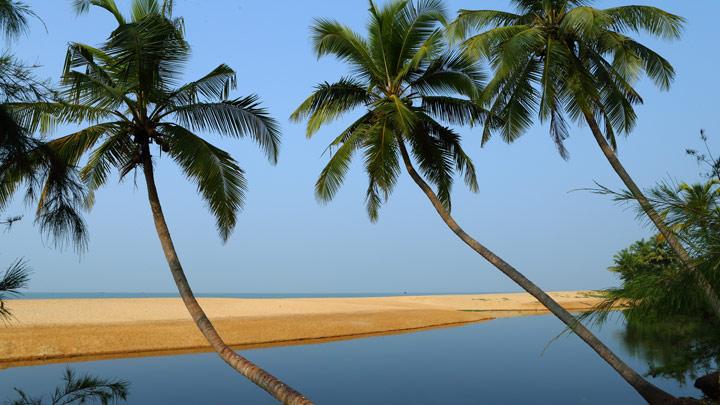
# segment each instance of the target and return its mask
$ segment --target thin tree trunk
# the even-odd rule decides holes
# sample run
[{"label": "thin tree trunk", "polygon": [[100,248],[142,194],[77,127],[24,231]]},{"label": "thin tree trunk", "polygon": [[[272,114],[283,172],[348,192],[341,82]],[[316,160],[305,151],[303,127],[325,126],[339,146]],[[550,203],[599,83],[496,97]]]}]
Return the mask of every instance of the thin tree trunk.
[{"label": "thin tree trunk", "polygon": [[279,401],[285,404],[302,405],[311,405],[311,401],[292,388],[239,354],[226,345],[196,300],[184,272],[174,247],[163,213],[155,183],[152,162],[147,143],[143,149],[143,167],[147,188],[149,201],[156,229],[169,267],[181,297],[189,313],[199,329],[213,348],[224,361],[244,376],[269,393]]},{"label": "thin tree trunk", "polygon": [[547,294],[512,266],[467,234],[457,223],[443,205],[433,190],[416,171],[413,166],[406,148],[402,139],[398,137],[398,141],[403,161],[410,176],[429,199],[435,209],[446,224],[460,239],[500,271],[533,296],[583,340],[594,350],[612,367],[650,404],[666,404],[674,402],[676,398],[647,381],[619,358],[580,322]]},{"label": "thin tree trunk", "polygon": [[652,205],[624,168],[613,149],[608,143],[602,133],[597,122],[592,114],[588,112],[584,112],[585,118],[590,128],[597,143],[614,170],[638,202],[643,210],[657,228],[660,233],[675,252],[687,270],[693,275],[704,294],[709,305],[717,317],[720,318],[720,300],[714,289],[702,272],[697,269],[687,251],[675,235],[668,227]]}]

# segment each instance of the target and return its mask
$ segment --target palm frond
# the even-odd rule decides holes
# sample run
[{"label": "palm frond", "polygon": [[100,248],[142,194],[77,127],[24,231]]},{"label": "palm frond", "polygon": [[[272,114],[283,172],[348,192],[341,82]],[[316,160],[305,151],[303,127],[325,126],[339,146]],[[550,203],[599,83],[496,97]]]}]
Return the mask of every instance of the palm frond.
[{"label": "palm frond", "polygon": [[91,6],[96,6],[104,9],[111,13],[116,19],[119,24],[125,24],[125,20],[122,14],[119,10],[114,0],[73,0],[73,6],[77,14],[87,13]]},{"label": "palm frond", "polygon": [[529,25],[514,25],[510,26],[501,26],[490,29],[469,37],[463,43],[463,50],[470,58],[482,60],[486,59],[492,61],[496,56],[497,51],[500,46],[515,36],[531,28]]},{"label": "palm frond", "polygon": [[120,169],[128,166],[128,162],[132,162],[139,163],[139,152],[138,145],[132,142],[128,133],[124,131],[119,131],[109,135],[98,147],[91,152],[87,162],[80,172],[80,177],[88,188],[90,206],[94,201],[94,192],[105,184],[109,175],[111,168]]},{"label": "palm frond", "polygon": [[235,160],[226,152],[214,146],[185,128],[175,125],[164,125],[160,128],[169,139],[169,154],[183,170],[189,179],[198,184],[198,190],[205,200],[216,219],[217,227],[224,242],[228,239],[237,221],[237,214],[244,204],[246,185],[244,173]]},{"label": "palm frond", "polygon": [[11,297],[16,296],[20,294],[20,290],[28,288],[31,271],[25,260],[20,259],[13,262],[6,270],[0,279],[0,320],[6,320],[13,316],[10,309],[6,307],[6,300]]},{"label": "palm frond", "polygon": [[411,146],[411,150],[421,172],[437,189],[436,193],[446,210],[451,211],[451,191],[453,183],[454,169],[454,163],[452,154],[447,149],[441,140],[431,135],[432,128],[429,128],[430,124],[426,121],[422,121],[418,124],[418,128],[422,128],[411,136],[407,138]]},{"label": "palm frond", "polygon": [[2,0],[0,3],[0,29],[6,37],[13,38],[26,32],[28,25],[28,17],[37,17],[37,15],[25,4],[19,1],[13,0]]},{"label": "palm frond", "polygon": [[315,87],[313,94],[304,101],[292,114],[290,120],[297,122],[308,118],[306,136],[310,137],[318,131],[320,127],[330,122],[357,107],[364,106],[371,102],[372,98],[365,85],[361,82],[351,78],[343,78],[335,83],[323,83]]},{"label": "palm frond", "polygon": [[112,132],[120,130],[124,123],[122,122],[109,122],[91,126],[71,134],[47,142],[47,146],[52,149],[56,157],[69,164],[76,165],[82,156],[91,149],[104,136]]},{"label": "palm frond", "polygon": [[138,22],[150,16],[163,15],[160,2],[157,0],[133,0],[131,4],[131,16],[133,22]]},{"label": "palm frond", "polygon": [[462,9],[458,10],[458,18],[449,25],[448,31],[451,36],[458,39],[464,39],[473,32],[480,32],[487,28],[492,28],[496,27],[517,25],[523,16],[509,12],[493,10],[472,10]]},{"label": "palm frond", "polygon": [[335,21],[323,19],[316,19],[312,27],[312,38],[315,50],[318,58],[328,55],[333,55],[341,60],[352,64],[357,72],[361,75],[365,76],[382,77],[383,75],[380,69],[375,63],[370,52],[367,41],[347,27]]},{"label": "palm frond", "polygon": [[610,8],[602,11],[612,19],[612,24],[614,29],[620,31],[632,31],[638,33],[643,31],[655,36],[667,39],[679,39],[684,29],[685,19],[681,17],[667,12],[656,7],[648,6],[633,5]]},{"label": "palm frond", "polygon": [[81,211],[86,205],[87,193],[81,180],[75,168],[55,158],[51,158],[47,164],[43,174],[44,182],[38,200],[35,223],[39,227],[41,232],[47,236],[56,247],[63,248],[68,245],[72,245],[76,250],[81,251],[87,247],[88,240],[87,227],[82,215]]},{"label": "palm frond", "polygon": [[[497,95],[490,109],[490,114],[497,116],[501,124],[500,129],[502,137],[506,142],[512,142],[524,133],[533,123],[532,117],[539,107],[538,92],[535,85],[540,79],[539,73],[541,66],[537,60],[532,59],[526,61],[525,66],[519,66],[506,78],[497,77],[489,84],[488,89],[498,86],[499,92],[492,92]],[[489,131],[493,122],[486,122],[486,132],[483,138],[483,144],[489,140]]]},{"label": "palm frond", "polygon": [[167,91],[178,86],[179,79],[189,56],[189,47],[176,23],[159,14],[151,14],[139,21],[121,25],[116,29],[103,47],[106,53],[115,60],[117,66],[123,68],[120,76],[124,82],[134,82],[138,87],[137,92],[150,95],[159,90]]},{"label": "palm frond", "polygon": [[104,108],[86,105],[63,102],[11,102],[4,105],[21,126],[31,132],[39,132],[45,134],[51,132],[60,124],[75,124],[87,121],[92,122],[97,122],[111,118],[118,118],[116,111]]},{"label": "palm frond", "polygon": [[475,99],[479,96],[485,76],[479,66],[466,55],[459,52],[448,52],[432,61],[426,69],[419,76],[410,78],[410,84],[412,88],[420,92],[424,95],[441,95],[452,93],[467,97],[471,99]]},{"label": "palm frond", "polygon": [[475,101],[445,96],[427,96],[422,98],[422,102],[421,109],[437,119],[455,125],[468,125],[473,126],[477,124],[481,124],[487,116],[487,111]]},{"label": "palm frond", "polygon": [[440,27],[447,21],[445,8],[440,0],[421,0],[416,2],[411,2],[399,12],[395,22],[395,31],[400,32],[399,39],[399,48],[394,56],[395,64],[393,71],[402,72],[405,64],[420,52],[430,56],[440,42],[441,34]]},{"label": "palm frond", "polygon": [[369,216],[372,221],[378,220],[378,210],[382,200],[387,200],[397,181],[400,171],[398,156],[398,148],[395,131],[387,120],[383,120],[376,123],[370,128],[362,146],[364,151],[364,165],[370,181],[371,187],[369,187],[366,202]]},{"label": "palm frond", "polygon": [[200,102],[203,98],[210,101],[218,101],[225,100],[229,98],[230,91],[235,89],[237,84],[235,71],[225,64],[221,64],[212,71],[198,80],[188,83],[170,94],[168,98],[170,103],[174,105],[187,105]]},{"label": "palm frond", "polygon": [[320,201],[325,202],[330,201],[336,194],[343,182],[350,165],[351,160],[354,152],[359,149],[362,145],[363,138],[372,127],[372,123],[367,123],[368,119],[364,117],[358,122],[357,122],[341,134],[342,139],[339,143],[339,147],[335,150],[326,166],[323,169],[316,182],[315,189],[316,196]]},{"label": "palm frond", "polygon": [[280,133],[279,126],[276,120],[270,116],[266,109],[260,106],[259,98],[256,94],[232,100],[210,103],[199,103],[177,107],[169,110],[167,114],[173,114],[181,125],[187,127],[193,131],[211,131],[223,135],[234,137],[243,137],[248,136],[255,140],[264,151],[271,162],[275,163],[279,154],[280,140]]}]

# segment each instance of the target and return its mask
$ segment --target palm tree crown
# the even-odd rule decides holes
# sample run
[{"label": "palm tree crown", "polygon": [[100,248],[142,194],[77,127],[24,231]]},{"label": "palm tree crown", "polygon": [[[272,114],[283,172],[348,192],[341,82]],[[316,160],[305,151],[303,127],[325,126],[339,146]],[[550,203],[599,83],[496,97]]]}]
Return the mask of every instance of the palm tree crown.
[{"label": "palm tree crown", "polygon": [[381,7],[370,1],[370,19],[367,38],[333,20],[317,19],[312,29],[314,47],[318,57],[332,55],[349,64],[352,70],[352,76],[341,78],[336,83],[321,83],[291,116],[296,122],[307,118],[307,136],[311,136],[323,125],[355,109],[365,109],[364,114],[341,133],[329,146],[332,156],[316,183],[316,194],[323,202],[332,199],[342,182],[355,152],[361,150],[364,156],[364,164],[369,180],[366,203],[370,218],[376,221],[379,207],[392,191],[401,169],[399,155],[408,142],[422,172],[436,188],[444,206],[450,208],[450,193],[456,171],[464,174],[467,185],[474,191],[477,187],[473,164],[460,145],[460,135],[440,122],[451,124],[473,124],[485,117],[475,102],[480,93],[483,76],[474,63],[465,55],[447,49],[442,28],[446,20],[445,11],[438,0],[423,0],[416,3],[408,1],[395,1]]},{"label": "palm tree crown", "polygon": [[451,32],[462,37],[472,32],[481,32],[467,38],[463,45],[470,56],[488,61],[496,71],[486,90],[486,100],[493,119],[486,121],[483,143],[489,139],[493,131],[498,131],[506,142],[514,141],[528,129],[535,114],[550,124],[550,133],[563,157],[568,158],[563,142],[569,135],[566,116],[576,121],[584,120],[586,112],[601,123],[606,137],[612,146],[616,148],[615,133],[630,133],[636,122],[635,105],[642,103],[642,98],[632,86],[643,73],[662,89],[668,89],[676,74],[670,63],[651,49],[632,38],[629,34],[644,32],[667,39],[675,39],[681,35],[684,19],[651,6],[624,6],[606,9],[592,8],[590,0],[513,0],[517,13],[489,10],[461,10],[458,18],[450,27]]},{"label": "palm tree crown", "polygon": [[131,19],[126,20],[111,0],[76,1],[77,11],[85,11],[89,5],[97,5],[111,12],[117,19],[119,26],[100,48],[74,42],[70,44],[62,77],[59,99],[51,102],[17,103],[10,104],[21,123],[32,131],[49,131],[57,122],[93,124],[83,129],[49,142],[48,146],[69,165],[76,165],[87,152],[90,156],[79,174],[89,188],[88,202],[92,204],[94,191],[105,184],[112,168],[118,169],[122,177],[142,165],[144,156],[154,143],[162,153],[167,153],[182,169],[189,179],[194,182],[214,215],[222,238],[227,239],[236,222],[236,215],[243,203],[246,184],[243,171],[229,153],[211,144],[196,132],[205,131],[233,137],[250,136],[259,144],[273,163],[277,159],[280,139],[278,125],[259,104],[257,95],[231,99],[229,95],[236,85],[235,71],[223,64],[196,81],[179,86],[178,80],[189,54],[189,47],[183,37],[182,20],[172,18],[170,2],[159,3],[153,0],[137,0],[133,2]]}]

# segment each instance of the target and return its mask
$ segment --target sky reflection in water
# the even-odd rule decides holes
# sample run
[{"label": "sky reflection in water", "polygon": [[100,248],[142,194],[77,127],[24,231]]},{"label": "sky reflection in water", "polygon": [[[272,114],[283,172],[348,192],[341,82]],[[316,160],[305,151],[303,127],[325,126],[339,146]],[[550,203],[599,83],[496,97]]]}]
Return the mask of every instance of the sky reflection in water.
[{"label": "sky reflection in water", "polygon": [[[415,404],[531,404],[542,403],[565,404],[639,404],[644,402],[619,376],[575,336],[564,336],[553,343],[543,355],[543,348],[563,329],[561,323],[551,316],[502,319],[486,323],[400,335],[376,337],[322,344],[252,350],[242,352],[320,404],[410,403]],[[186,404],[213,403],[273,404],[269,396],[236,374],[212,353],[76,363],[69,365],[79,372],[88,372],[108,378],[122,378],[131,381],[129,404],[163,403]],[[0,403],[10,395],[13,387],[20,387],[34,395],[48,392],[57,385],[66,364],[0,370]],[[601,339],[639,371],[647,372],[645,360],[631,357],[623,346],[621,334],[625,326],[620,322],[610,322],[598,332]],[[683,386],[675,381],[655,378],[654,383],[676,395],[699,396],[691,384]]]}]

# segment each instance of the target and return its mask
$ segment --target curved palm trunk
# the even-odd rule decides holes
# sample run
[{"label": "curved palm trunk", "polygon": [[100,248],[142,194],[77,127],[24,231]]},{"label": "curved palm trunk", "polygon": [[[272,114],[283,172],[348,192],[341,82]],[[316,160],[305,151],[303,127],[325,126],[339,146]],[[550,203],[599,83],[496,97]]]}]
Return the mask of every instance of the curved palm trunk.
[{"label": "curved palm trunk", "polygon": [[612,367],[650,404],[666,404],[674,402],[676,398],[647,381],[619,358],[570,313],[562,307],[546,293],[512,266],[474,239],[463,230],[444,207],[439,199],[432,189],[415,170],[402,139],[398,137],[398,141],[403,161],[410,176],[429,199],[440,216],[449,228],[464,242],[491,264],[533,296],[583,340],[594,350]]},{"label": "curved palm trunk", "polygon": [[143,168],[147,186],[148,196],[156,229],[169,267],[181,297],[187,309],[198,328],[213,348],[224,361],[244,376],[269,393],[279,401],[285,404],[302,405],[311,405],[311,401],[295,390],[253,363],[240,355],[226,345],[198,303],[187,280],[173,244],[169,230],[166,223],[155,184],[152,163],[149,148],[146,144],[143,150]]},{"label": "curved palm trunk", "polygon": [[663,220],[627,172],[619,160],[615,152],[605,139],[594,116],[590,113],[584,111],[584,115],[589,126],[597,143],[614,170],[638,202],[643,210],[680,259],[685,268],[695,277],[696,281],[705,295],[706,299],[716,316],[720,319],[720,300],[714,289],[707,279],[697,268],[693,263],[688,253],[676,236],[667,226]]}]

